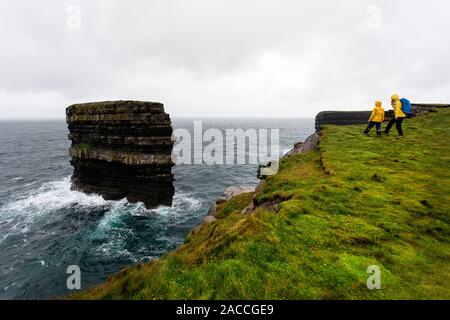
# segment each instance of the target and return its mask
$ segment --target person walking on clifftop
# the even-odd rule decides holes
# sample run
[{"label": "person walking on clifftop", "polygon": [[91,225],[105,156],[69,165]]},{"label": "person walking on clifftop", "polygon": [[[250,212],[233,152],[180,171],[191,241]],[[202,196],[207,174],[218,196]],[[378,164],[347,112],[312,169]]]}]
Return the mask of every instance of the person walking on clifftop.
[{"label": "person walking on clifftop", "polygon": [[404,119],[406,116],[404,112],[402,110],[402,103],[398,95],[394,94],[391,98],[391,104],[394,110],[394,118],[391,119],[388,124],[384,132],[385,134],[389,134],[390,130],[394,124],[395,123],[397,131],[400,137],[404,136],[403,135],[402,123]]},{"label": "person walking on clifftop", "polygon": [[367,135],[373,127],[374,126],[376,126],[376,132],[378,136],[380,136],[382,132],[381,131],[381,124],[383,123],[385,115],[385,111],[382,107],[382,102],[380,101],[375,101],[375,106],[373,110],[369,119],[369,123],[367,127],[364,131],[364,134]]}]

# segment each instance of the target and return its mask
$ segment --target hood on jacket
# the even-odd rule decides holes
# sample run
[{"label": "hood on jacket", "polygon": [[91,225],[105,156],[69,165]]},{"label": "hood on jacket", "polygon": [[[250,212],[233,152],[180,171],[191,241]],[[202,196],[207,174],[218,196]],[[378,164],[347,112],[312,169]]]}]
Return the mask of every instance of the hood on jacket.
[{"label": "hood on jacket", "polygon": [[380,101],[376,101],[375,104],[376,107],[382,107],[382,102]]},{"label": "hood on jacket", "polygon": [[398,94],[393,94],[395,95],[392,95],[391,99],[394,101],[399,101],[400,99]]}]

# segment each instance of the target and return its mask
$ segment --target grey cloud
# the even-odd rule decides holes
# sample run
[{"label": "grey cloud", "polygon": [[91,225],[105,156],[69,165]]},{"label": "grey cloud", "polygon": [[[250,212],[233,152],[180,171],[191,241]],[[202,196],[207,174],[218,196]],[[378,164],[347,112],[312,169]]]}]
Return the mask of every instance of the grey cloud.
[{"label": "grey cloud", "polygon": [[[416,100],[450,100],[448,70],[450,63],[449,44],[445,39],[450,23],[447,19],[450,7],[446,1],[428,1],[426,5],[404,1],[292,1],[148,1],[74,0],[70,1],[44,0],[31,2],[23,0],[3,0],[0,4],[0,36],[4,49],[0,51],[0,118],[23,117],[30,113],[32,97],[50,100],[41,103],[41,117],[61,117],[64,104],[80,101],[122,98],[138,98],[163,101],[173,115],[214,116],[252,116],[311,116],[323,108],[366,108],[376,99],[385,99],[396,90]],[[78,31],[66,28],[68,5],[77,5],[81,10],[81,27]],[[379,6],[381,15],[380,30],[372,30],[366,27],[369,5]],[[33,115],[40,116],[33,108]]]}]

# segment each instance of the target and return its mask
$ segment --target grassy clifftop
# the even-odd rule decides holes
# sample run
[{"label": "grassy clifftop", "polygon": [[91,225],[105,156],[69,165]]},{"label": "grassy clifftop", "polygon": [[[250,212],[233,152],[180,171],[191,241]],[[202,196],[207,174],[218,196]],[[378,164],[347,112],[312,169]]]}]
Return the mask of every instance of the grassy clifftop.
[{"label": "grassy clifftop", "polygon": [[[279,174],[268,178],[255,195],[256,201],[261,204],[252,214],[244,216],[240,213],[250,202],[253,194],[239,195],[219,207],[219,219],[190,234],[182,246],[160,259],[149,264],[130,267],[100,286],[71,297],[78,299],[407,299],[450,298],[450,110],[442,110],[405,121],[405,137],[399,140],[394,130],[388,137],[362,136],[363,125],[342,127],[328,126],[323,130],[319,150],[297,155],[282,161]],[[369,290],[366,285],[367,269],[371,264],[381,267],[381,290]],[[264,203],[279,203],[276,207]]]}]

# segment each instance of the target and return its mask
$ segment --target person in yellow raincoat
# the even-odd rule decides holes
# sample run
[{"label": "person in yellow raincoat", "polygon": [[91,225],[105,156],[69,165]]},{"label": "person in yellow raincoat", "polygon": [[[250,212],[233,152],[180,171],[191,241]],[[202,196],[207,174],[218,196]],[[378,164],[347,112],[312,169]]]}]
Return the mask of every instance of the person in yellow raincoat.
[{"label": "person in yellow raincoat", "polygon": [[375,106],[373,110],[369,119],[369,123],[367,127],[364,131],[364,133],[366,136],[375,125],[376,127],[376,132],[378,136],[381,135],[381,124],[383,123],[385,115],[385,111],[382,107],[382,102],[380,101],[375,101]]},{"label": "person in yellow raincoat", "polygon": [[391,98],[391,104],[394,110],[394,118],[390,120],[384,132],[387,135],[394,124],[395,123],[397,131],[400,137],[404,136],[403,135],[402,123],[406,116],[406,115],[402,110],[402,104],[398,95],[394,94]]}]

